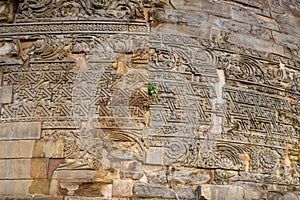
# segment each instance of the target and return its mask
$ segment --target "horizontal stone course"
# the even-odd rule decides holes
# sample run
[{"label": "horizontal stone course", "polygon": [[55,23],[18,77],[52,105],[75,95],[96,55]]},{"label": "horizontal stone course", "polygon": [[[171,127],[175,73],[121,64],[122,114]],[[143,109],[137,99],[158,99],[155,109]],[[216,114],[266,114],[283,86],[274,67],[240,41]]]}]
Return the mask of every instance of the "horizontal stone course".
[{"label": "horizontal stone course", "polygon": [[281,46],[265,40],[259,39],[254,36],[241,34],[237,33],[231,33],[228,40],[230,43],[234,44],[248,48],[253,48],[258,50],[258,51],[275,53],[276,54],[283,54]]},{"label": "horizontal stone course", "polygon": [[59,158],[63,158],[63,141],[59,140],[53,141],[55,140],[48,140],[50,141],[42,140],[8,140],[4,141],[0,141],[0,158],[27,158],[38,157]]},{"label": "horizontal stone course", "polygon": [[184,0],[186,1],[178,0],[171,0],[171,4],[174,5],[175,9],[182,10],[198,11],[207,12],[207,13],[228,18],[232,17],[231,16],[231,6],[226,4],[219,3],[217,4],[210,1],[204,0],[197,0],[199,1],[191,0]]},{"label": "horizontal stone course", "polygon": [[253,24],[267,28],[275,30],[279,30],[277,23],[274,19],[259,15],[252,12],[248,10],[240,8],[233,8],[232,11],[232,19],[237,21],[241,21],[241,22]]},{"label": "horizontal stone course", "polygon": [[47,178],[47,172],[48,168],[47,163],[47,159],[39,158],[33,158],[31,159],[0,159],[0,179],[30,179],[35,178],[39,179],[43,178]]},{"label": "horizontal stone course", "polygon": [[272,31],[272,33],[276,43],[283,45],[292,49],[300,49],[300,37],[298,37],[291,35],[286,34],[277,32],[278,31]]},{"label": "horizontal stone course", "polygon": [[41,131],[41,122],[16,122],[12,123],[0,123],[0,140],[5,140],[24,139],[40,139]]}]

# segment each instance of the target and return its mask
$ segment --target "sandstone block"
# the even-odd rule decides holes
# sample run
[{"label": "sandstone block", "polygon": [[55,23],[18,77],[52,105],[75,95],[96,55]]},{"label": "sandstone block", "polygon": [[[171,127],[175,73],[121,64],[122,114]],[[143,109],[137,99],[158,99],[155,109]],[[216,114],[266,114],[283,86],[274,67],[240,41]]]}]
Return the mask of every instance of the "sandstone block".
[{"label": "sandstone block", "polygon": [[188,200],[188,199],[192,200],[192,199],[194,200],[196,198],[195,193],[195,192],[191,186],[183,186],[179,187],[176,191],[176,192],[178,195],[179,199],[183,199]]},{"label": "sandstone block", "polygon": [[120,177],[123,178],[129,178],[135,180],[136,180],[142,177],[143,173],[142,164],[140,162],[134,161],[122,161],[122,166],[120,172]]},{"label": "sandstone block", "polygon": [[186,11],[181,11],[166,9],[153,9],[155,10],[151,11],[151,19],[153,22],[154,23],[185,23],[188,25],[198,26],[205,25],[207,26],[208,22],[208,18],[206,14],[194,13]]},{"label": "sandstone block", "polygon": [[284,14],[275,14],[273,15],[275,20],[277,20],[279,24],[280,30],[284,33],[295,35],[298,35],[300,32],[300,18],[298,18],[288,13]]},{"label": "sandstone block", "polygon": [[275,20],[249,11],[249,10],[244,9],[240,8],[232,8],[232,17],[234,20],[248,23],[252,23],[263,27],[275,30],[279,30],[278,26]]},{"label": "sandstone block", "polygon": [[43,140],[17,140],[19,141],[13,140],[14,141],[10,140],[11,141],[0,141],[0,158],[23,158],[40,157],[59,158],[63,158],[63,141],[59,140],[54,141],[52,140],[47,141]]},{"label": "sandstone block", "polygon": [[115,197],[131,197],[132,195],[132,190],[133,184],[131,180],[114,180],[112,186],[112,196]]},{"label": "sandstone block", "polygon": [[133,189],[133,193],[135,197],[152,198],[176,198],[176,195],[174,191],[164,186],[152,184],[138,182],[134,184]]},{"label": "sandstone block", "polygon": [[225,185],[201,185],[197,190],[198,194],[197,195],[202,197],[208,200],[228,200],[226,199],[235,200],[240,200],[244,198],[244,193],[243,188],[238,186],[234,186],[230,185],[231,186]]},{"label": "sandstone block", "polygon": [[8,159],[0,160],[0,179],[21,179],[40,178],[47,178],[47,159],[37,158],[33,158],[31,159]]},{"label": "sandstone block", "polygon": [[12,86],[1,86],[0,89],[0,103],[12,103]]},{"label": "sandstone block", "polygon": [[196,185],[205,184],[210,183],[208,182],[212,180],[212,172],[211,172],[208,170],[201,169],[197,169],[182,167],[176,167],[172,175],[172,180],[180,184],[187,184],[187,183]]},{"label": "sandstone block", "polygon": [[0,140],[4,140],[23,139],[39,139],[41,134],[41,123],[39,122],[17,122],[13,123],[1,123],[0,126]]},{"label": "sandstone block", "polygon": [[279,200],[299,200],[299,198],[296,194],[292,193],[287,193],[282,196],[277,199]]},{"label": "sandstone block", "polygon": [[0,158],[28,158],[32,157],[33,153],[34,146],[35,142],[34,140],[24,140],[22,141],[0,141]]},{"label": "sandstone block", "polygon": [[97,172],[94,170],[62,170],[58,171],[55,171],[52,178],[55,179],[63,180],[63,182],[89,182],[96,176]]},{"label": "sandstone block", "polygon": [[286,34],[281,33],[274,31],[272,33],[276,43],[286,46],[292,49],[300,49],[300,37],[298,37]]},{"label": "sandstone block", "polygon": [[245,187],[244,192],[244,200],[256,200],[261,199],[262,194],[261,193],[260,191],[247,189]]},{"label": "sandstone block", "polygon": [[210,18],[212,27],[215,27],[219,29],[234,31],[235,32],[249,34],[251,30],[251,26],[248,24],[241,23],[237,22],[231,20],[218,17],[214,16],[211,16]]},{"label": "sandstone block", "polygon": [[163,165],[164,149],[162,148],[160,148],[150,147],[146,155],[146,163],[148,164],[159,165]]},{"label": "sandstone block", "polygon": [[9,196],[28,195],[29,187],[31,186],[32,180],[0,180],[0,196]]},{"label": "sandstone block", "polygon": [[282,50],[280,46],[271,42],[266,41],[261,39],[259,39],[253,36],[236,33],[231,33],[228,40],[230,43],[235,44],[241,46],[243,46],[247,48],[251,48],[255,49],[259,51],[276,53],[277,54],[282,54]]},{"label": "sandstone block", "polygon": [[229,5],[221,3],[217,3],[205,0],[197,0],[199,1],[191,0],[184,0],[186,1],[178,0],[171,0],[171,4],[177,9],[189,10],[194,11],[201,11],[209,13],[214,15],[221,16],[229,18],[231,17],[231,8]]}]

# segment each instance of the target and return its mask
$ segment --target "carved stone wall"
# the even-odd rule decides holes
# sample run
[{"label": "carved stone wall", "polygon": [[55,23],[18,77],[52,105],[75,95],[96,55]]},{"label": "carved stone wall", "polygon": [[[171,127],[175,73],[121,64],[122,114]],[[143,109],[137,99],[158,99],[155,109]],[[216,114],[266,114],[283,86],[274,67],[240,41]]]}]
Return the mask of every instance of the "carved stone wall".
[{"label": "carved stone wall", "polygon": [[300,199],[300,147],[300,3],[296,0],[217,0],[153,0],[46,0],[0,1],[0,195],[0,199],[173,199],[224,199],[228,200],[253,199]]}]

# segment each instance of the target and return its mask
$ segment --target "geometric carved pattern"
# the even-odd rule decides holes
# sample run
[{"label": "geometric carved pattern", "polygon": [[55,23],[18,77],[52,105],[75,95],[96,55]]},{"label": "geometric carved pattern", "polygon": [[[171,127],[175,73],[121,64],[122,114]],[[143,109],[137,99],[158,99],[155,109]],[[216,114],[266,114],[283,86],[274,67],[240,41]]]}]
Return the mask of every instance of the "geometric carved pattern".
[{"label": "geometric carved pattern", "polygon": [[[18,54],[22,62],[13,64],[1,63],[2,77],[2,85],[12,85],[13,101],[2,106],[0,120],[13,122],[20,121],[42,121],[43,139],[63,139],[66,162],[60,165],[58,169],[99,169],[103,165],[105,154],[113,149],[129,151],[133,148],[138,149],[134,155],[136,159],[144,161],[149,147],[163,149],[161,165],[172,165],[179,162],[182,166],[215,169],[215,182],[224,184],[238,181],[263,182],[299,185],[299,165],[294,161],[288,166],[282,164],[288,144],[293,148],[298,145],[300,125],[299,115],[300,111],[299,104],[300,92],[298,63],[279,56],[230,45],[193,37],[148,32],[142,9],[146,4],[141,1],[79,1],[41,1],[37,3],[26,0],[20,4],[20,12],[17,17],[18,25],[5,25],[0,31],[0,37],[6,38],[12,32],[23,40],[8,39],[17,47],[10,55]],[[81,24],[77,22],[54,23],[62,19],[80,19],[80,17],[111,18],[132,21],[125,24],[119,21],[110,23],[88,22]],[[148,95],[147,86],[151,82],[158,94]],[[29,38],[25,37],[26,31],[30,30],[41,35]],[[39,22],[53,15],[53,21],[48,24]],[[46,34],[51,28],[54,33],[60,32],[59,37]],[[51,9],[45,10],[38,5],[46,3]],[[38,20],[30,25],[23,23]],[[246,164],[245,157],[252,159]],[[69,13],[77,13],[70,17]],[[133,145],[128,148],[128,143]]]}]

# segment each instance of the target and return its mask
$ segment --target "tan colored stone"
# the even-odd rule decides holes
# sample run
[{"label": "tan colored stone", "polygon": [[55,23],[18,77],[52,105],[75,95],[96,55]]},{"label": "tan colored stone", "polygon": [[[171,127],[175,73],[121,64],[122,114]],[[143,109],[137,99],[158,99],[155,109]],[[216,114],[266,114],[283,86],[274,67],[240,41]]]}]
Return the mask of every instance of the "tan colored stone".
[{"label": "tan colored stone", "polygon": [[4,140],[21,139],[39,139],[41,134],[41,123],[39,122],[17,122],[13,123],[1,123],[0,126],[0,140]]},{"label": "tan colored stone", "polygon": [[0,196],[6,196],[4,195],[11,196],[24,195],[24,196],[29,194],[29,187],[31,186],[32,180],[0,180]]},{"label": "tan colored stone", "polygon": [[94,170],[61,170],[59,171],[55,171],[53,174],[53,179],[59,179],[64,181],[65,182],[89,182],[96,176],[97,172]]},{"label": "tan colored stone", "polygon": [[221,185],[201,185],[200,188],[201,186],[200,192],[201,192],[200,196],[204,197],[204,198],[209,200],[220,199],[224,199],[236,200],[240,200],[244,198],[244,192],[242,187],[236,186],[231,186],[225,185],[227,186]]},{"label": "tan colored stone", "polygon": [[36,179],[38,180],[33,180],[29,188],[29,193],[32,194],[45,194],[45,195],[49,194],[50,188],[50,180],[44,179],[45,180],[41,179]]},{"label": "tan colored stone", "polygon": [[0,89],[0,103],[12,103],[12,86],[1,86]]},{"label": "tan colored stone", "polygon": [[52,140],[48,140],[50,141],[45,141],[44,152],[45,152],[45,156],[51,158],[49,157],[54,158],[63,158],[63,156],[64,144],[62,140],[58,140],[54,141]]},{"label": "tan colored stone", "polygon": [[245,154],[240,154],[244,162],[244,170],[245,172],[249,172],[250,166],[250,156],[248,154],[244,153]]},{"label": "tan colored stone", "polygon": [[36,142],[33,140],[25,140],[21,141],[0,141],[0,158],[28,158],[32,157],[34,144]]},{"label": "tan colored stone", "polygon": [[113,181],[112,190],[112,196],[115,197],[131,197],[132,195],[132,193],[133,181],[129,180],[115,180]]},{"label": "tan colored stone", "polygon": [[9,159],[0,160],[0,179],[21,179],[40,178],[47,178],[47,161],[46,159],[38,158],[35,158],[31,159]]},{"label": "tan colored stone", "polygon": [[63,158],[63,141],[59,140],[54,141],[50,140],[49,141],[33,140],[14,140],[12,141],[0,141],[0,158],[23,158],[40,157],[59,158]]}]

